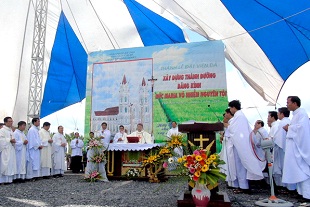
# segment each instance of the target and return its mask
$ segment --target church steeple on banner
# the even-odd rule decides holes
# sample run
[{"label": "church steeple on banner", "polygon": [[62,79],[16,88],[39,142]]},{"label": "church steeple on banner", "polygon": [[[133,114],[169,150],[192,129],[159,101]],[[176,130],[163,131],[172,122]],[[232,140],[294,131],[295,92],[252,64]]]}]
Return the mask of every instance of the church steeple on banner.
[{"label": "church steeple on banner", "polygon": [[175,121],[179,123],[191,121],[206,122],[217,122],[220,116],[227,107],[227,94],[226,75],[224,55],[224,47],[221,41],[167,45],[94,52],[89,55],[89,63],[86,106],[86,124],[85,128],[95,132],[99,130],[102,122],[106,122],[112,134],[117,132],[119,125],[123,125],[129,133],[135,131],[138,123],[143,123],[144,130],[154,135],[156,143],[165,141],[170,122]]}]

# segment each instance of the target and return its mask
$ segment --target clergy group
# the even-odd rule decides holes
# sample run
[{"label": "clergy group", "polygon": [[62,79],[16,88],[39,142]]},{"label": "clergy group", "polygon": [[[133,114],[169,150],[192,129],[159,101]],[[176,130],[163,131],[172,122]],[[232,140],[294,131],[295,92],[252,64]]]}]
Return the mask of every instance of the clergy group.
[{"label": "clergy group", "polygon": [[[263,185],[267,186],[269,181],[268,177],[272,176],[275,186],[277,195],[283,193],[295,196],[307,202],[310,202],[310,131],[309,118],[305,110],[301,107],[301,100],[296,96],[289,96],[287,99],[287,107],[282,107],[275,111],[268,112],[267,124],[270,128],[269,133],[264,126],[264,121],[259,119],[255,122],[254,129],[252,130],[246,117],[241,109],[241,104],[237,99],[228,103],[229,108],[224,112],[224,132],[221,137],[222,141],[222,148],[220,156],[226,163],[221,170],[226,174],[227,185],[232,188],[234,193],[246,193],[251,192],[251,187],[256,186],[262,187]],[[272,153],[271,160],[268,165],[272,167],[272,175],[269,174],[266,153]],[[265,143],[271,143],[271,146],[267,148]],[[292,119],[290,120],[290,112],[292,112]]]},{"label": "clergy group", "polygon": [[58,126],[58,132],[51,137],[49,130],[51,124],[48,122],[43,122],[43,127],[39,130],[40,122],[40,118],[32,118],[32,125],[28,131],[27,135],[25,135],[26,123],[25,121],[18,121],[17,128],[13,131],[12,125],[14,120],[10,117],[4,117],[4,124],[0,130],[0,184],[6,184],[14,182],[23,182],[26,180],[34,181],[40,177],[49,178],[52,176],[59,177],[63,176],[64,172],[67,168],[65,161],[65,157],[67,142],[63,134],[63,126]]}]

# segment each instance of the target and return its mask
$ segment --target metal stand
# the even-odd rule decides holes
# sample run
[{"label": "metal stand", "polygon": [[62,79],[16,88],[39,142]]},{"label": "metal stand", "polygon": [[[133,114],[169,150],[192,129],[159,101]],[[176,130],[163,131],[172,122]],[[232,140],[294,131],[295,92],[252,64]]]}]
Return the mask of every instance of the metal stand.
[{"label": "metal stand", "polygon": [[273,163],[271,154],[270,149],[271,148],[273,147],[273,141],[271,140],[263,140],[261,143],[262,148],[263,148],[266,153],[266,157],[268,164],[269,177],[270,181],[271,192],[271,196],[268,198],[258,201],[255,202],[255,204],[259,206],[276,207],[290,207],[295,206],[290,202],[288,202],[284,200],[280,199],[278,199],[275,195],[274,191],[273,176]]}]

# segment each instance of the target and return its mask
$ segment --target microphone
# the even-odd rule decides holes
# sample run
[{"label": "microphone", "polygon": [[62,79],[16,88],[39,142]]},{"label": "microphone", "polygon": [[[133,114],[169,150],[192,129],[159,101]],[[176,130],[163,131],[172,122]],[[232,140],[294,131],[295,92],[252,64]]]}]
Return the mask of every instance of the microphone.
[{"label": "microphone", "polygon": [[210,105],[207,105],[212,113],[215,115],[218,120],[219,124],[221,121],[219,117],[213,110]]}]

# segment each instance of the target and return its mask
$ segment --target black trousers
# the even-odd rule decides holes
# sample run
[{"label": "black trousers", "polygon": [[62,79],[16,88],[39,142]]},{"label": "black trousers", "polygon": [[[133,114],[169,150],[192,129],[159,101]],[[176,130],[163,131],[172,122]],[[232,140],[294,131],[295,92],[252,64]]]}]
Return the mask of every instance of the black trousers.
[{"label": "black trousers", "polygon": [[82,168],[82,156],[74,156],[72,157],[71,158],[71,162],[70,169],[71,169],[73,173],[79,173]]}]

